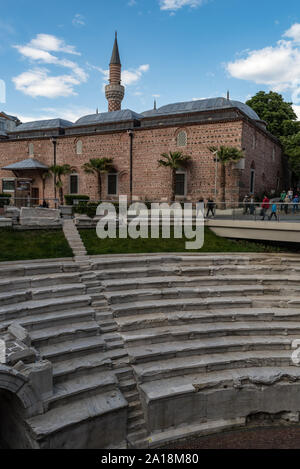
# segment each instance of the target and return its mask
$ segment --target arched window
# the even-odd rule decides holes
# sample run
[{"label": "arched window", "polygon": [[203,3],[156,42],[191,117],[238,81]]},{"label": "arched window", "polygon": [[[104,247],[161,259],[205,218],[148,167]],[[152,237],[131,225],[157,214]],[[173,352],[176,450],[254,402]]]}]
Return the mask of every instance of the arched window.
[{"label": "arched window", "polygon": [[83,145],[81,140],[78,140],[76,144],[76,154],[78,155],[82,155],[83,151]]},{"label": "arched window", "polygon": [[31,143],[29,145],[29,156],[34,156],[34,145],[35,144]]},{"label": "arched window", "polygon": [[182,147],[186,146],[187,144],[187,135],[186,131],[180,131],[177,136],[177,146]]}]

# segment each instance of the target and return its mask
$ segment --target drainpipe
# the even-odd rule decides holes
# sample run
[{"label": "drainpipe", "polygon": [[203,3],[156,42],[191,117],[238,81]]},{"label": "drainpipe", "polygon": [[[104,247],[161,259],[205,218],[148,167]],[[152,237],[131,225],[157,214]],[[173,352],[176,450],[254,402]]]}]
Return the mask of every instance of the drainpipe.
[{"label": "drainpipe", "polygon": [[[54,137],[52,137],[51,140],[53,144],[53,165],[56,166],[57,162],[57,139]],[[56,174],[54,174],[54,192],[55,204],[55,208],[57,208],[57,201],[56,203],[57,195],[57,190],[56,183],[57,181]]]},{"label": "drainpipe", "polygon": [[133,140],[134,134],[132,130],[130,130],[129,129],[128,134],[130,138],[130,204],[132,203],[133,191]]}]

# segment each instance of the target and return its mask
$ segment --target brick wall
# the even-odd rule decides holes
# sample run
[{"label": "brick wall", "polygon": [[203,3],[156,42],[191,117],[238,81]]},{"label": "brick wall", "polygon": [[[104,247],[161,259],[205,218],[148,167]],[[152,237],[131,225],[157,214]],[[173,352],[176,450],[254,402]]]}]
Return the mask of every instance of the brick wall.
[{"label": "brick wall", "polygon": [[[261,192],[265,189],[276,189],[277,177],[281,177],[281,148],[263,132],[245,121],[237,121],[178,127],[169,127],[134,130],[133,147],[133,195],[143,200],[168,200],[171,193],[171,173],[169,169],[159,167],[157,162],[163,152],[179,150],[193,158],[187,170],[187,200],[197,201],[201,198],[215,197],[215,167],[214,156],[207,148],[212,145],[216,146],[225,145],[246,149],[246,166],[243,172],[230,166],[226,167],[226,201],[236,201],[249,191],[251,165],[253,161],[256,169],[256,192]],[[113,158],[114,164],[119,172],[119,194],[129,194],[130,180],[129,170],[130,166],[130,139],[127,131],[105,134],[61,137],[57,138],[57,164],[71,164],[79,176],[79,193],[89,195],[92,200],[98,200],[96,176],[85,174],[81,166],[92,158],[104,157]],[[53,165],[53,145],[49,138],[32,139],[0,142],[0,167],[29,158],[29,142],[34,142],[34,158],[49,166]],[[184,129],[188,134],[188,142],[186,147],[178,147],[176,138],[179,131]],[[54,196],[52,176],[46,182],[45,198],[50,198]],[[106,176],[103,174],[103,199],[112,199],[107,194]],[[82,155],[76,155],[76,142],[82,140],[83,148]],[[64,178],[64,194],[69,193],[69,178]],[[32,187],[39,187],[42,195],[42,184],[38,176]],[[0,171],[0,180],[4,177],[12,177],[12,172]],[[254,149],[253,134],[257,136]],[[220,166],[218,172],[218,187],[220,180]],[[275,150],[275,161],[271,158]]]}]

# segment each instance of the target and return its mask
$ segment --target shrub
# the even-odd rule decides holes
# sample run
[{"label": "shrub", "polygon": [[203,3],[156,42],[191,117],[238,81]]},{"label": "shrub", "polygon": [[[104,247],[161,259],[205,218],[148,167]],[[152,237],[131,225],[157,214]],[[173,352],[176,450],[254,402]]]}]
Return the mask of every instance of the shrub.
[{"label": "shrub", "polygon": [[2,207],[9,205],[10,203],[11,194],[1,193],[0,196],[0,208],[4,208]]},{"label": "shrub", "polygon": [[76,202],[80,204],[82,200],[83,201],[86,201],[86,204],[90,199],[90,197],[86,195],[65,195],[65,201],[67,205],[76,205]]}]

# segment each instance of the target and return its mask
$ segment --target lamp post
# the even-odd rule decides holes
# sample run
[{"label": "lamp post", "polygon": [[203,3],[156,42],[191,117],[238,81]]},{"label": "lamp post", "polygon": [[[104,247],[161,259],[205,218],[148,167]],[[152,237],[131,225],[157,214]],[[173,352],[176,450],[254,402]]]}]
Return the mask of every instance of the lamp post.
[{"label": "lamp post", "polygon": [[214,151],[216,152],[213,152],[215,164],[215,201],[216,203],[217,195],[217,188],[218,172],[218,162],[219,162],[217,154],[218,154],[218,151]]},{"label": "lamp post", "polygon": [[[57,140],[54,136],[53,138],[52,136],[51,141],[53,145],[53,165],[56,166],[57,162]],[[55,208],[57,208],[57,200],[56,202],[57,196],[57,188],[56,184],[57,180],[56,177],[56,173],[54,173],[54,192],[55,204]]]}]

